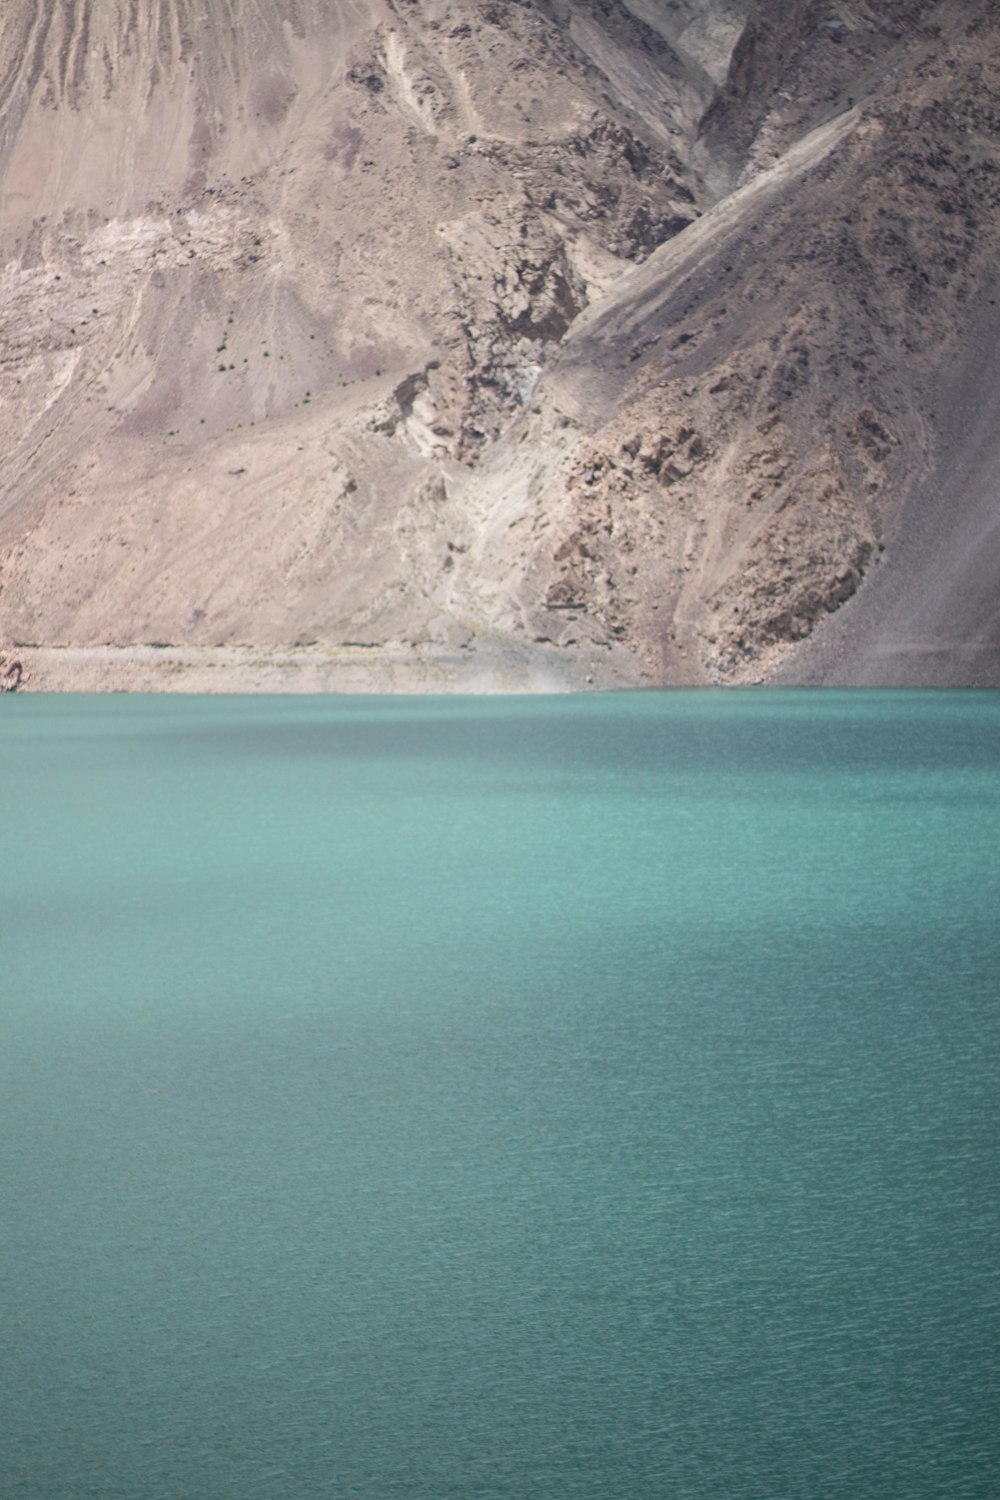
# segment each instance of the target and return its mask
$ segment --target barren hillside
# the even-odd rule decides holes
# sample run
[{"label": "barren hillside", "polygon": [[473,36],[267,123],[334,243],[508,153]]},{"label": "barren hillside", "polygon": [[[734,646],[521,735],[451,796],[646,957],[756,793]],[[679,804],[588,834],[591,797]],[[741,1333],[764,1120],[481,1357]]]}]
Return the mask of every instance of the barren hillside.
[{"label": "barren hillside", "polygon": [[188,685],[415,686],[784,680],[1000,681],[992,381],[1000,187],[1000,24],[987,0],[782,6],[731,0],[428,0],[198,0],[10,0],[0,17],[0,640],[42,686]]}]

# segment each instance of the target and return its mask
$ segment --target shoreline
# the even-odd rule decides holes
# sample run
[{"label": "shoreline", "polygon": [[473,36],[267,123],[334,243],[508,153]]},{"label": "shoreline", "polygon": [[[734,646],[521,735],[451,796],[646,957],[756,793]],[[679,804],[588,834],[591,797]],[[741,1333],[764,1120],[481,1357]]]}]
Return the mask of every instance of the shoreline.
[{"label": "shoreline", "polygon": [[473,644],[457,648],[440,645],[271,645],[183,646],[176,645],[18,646],[8,650],[7,661],[21,665],[18,693],[97,693],[101,692],[227,694],[277,693],[354,694],[531,694],[579,692],[652,685],[628,652],[603,650],[569,654],[555,648],[479,639]]}]

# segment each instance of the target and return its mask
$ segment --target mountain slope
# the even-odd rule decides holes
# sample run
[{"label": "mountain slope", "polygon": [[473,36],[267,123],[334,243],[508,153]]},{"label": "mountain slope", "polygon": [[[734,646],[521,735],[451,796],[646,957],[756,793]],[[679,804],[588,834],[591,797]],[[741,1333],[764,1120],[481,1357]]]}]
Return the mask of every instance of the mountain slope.
[{"label": "mountain slope", "polygon": [[[988,307],[997,249],[996,24],[988,4],[793,6],[777,28],[773,8],[727,0],[545,0],[501,6],[472,0],[188,4],[186,0],[69,0],[39,8],[18,0],[1,17],[0,428],[0,640],[63,646],[406,645],[420,651],[512,648],[603,681],[742,681],[782,674],[862,680],[874,657],[895,671],[872,622],[823,648],[825,634],[895,576],[906,597],[927,596],[926,567],[940,568],[941,542],[919,563],[905,505],[932,472],[953,473],[962,427],[941,414],[975,362],[977,307]],[[938,638],[934,670],[947,681],[968,668],[967,640],[990,640],[991,576],[982,575],[977,608]],[[986,479],[974,520],[961,497],[919,504],[949,515],[950,584],[969,602],[962,556],[990,520]],[[995,651],[975,652],[977,680],[993,680]],[[986,396],[977,476],[990,473]],[[889,633],[924,629],[897,609]],[[939,617],[954,618],[942,583]]]}]

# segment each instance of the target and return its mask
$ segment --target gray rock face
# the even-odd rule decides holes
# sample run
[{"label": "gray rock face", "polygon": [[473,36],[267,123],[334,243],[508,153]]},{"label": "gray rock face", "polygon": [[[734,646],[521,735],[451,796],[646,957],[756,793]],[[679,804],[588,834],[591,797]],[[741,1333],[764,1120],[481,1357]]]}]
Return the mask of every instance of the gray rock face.
[{"label": "gray rock face", "polygon": [[[917,635],[938,680],[998,680],[990,533],[991,420],[977,379],[997,260],[1000,23],[988,1],[781,6],[738,0],[542,0],[502,6],[471,0],[233,5],[230,0],[70,0],[56,8],[13,0],[0,13],[0,428],[0,642],[128,650],[157,642],[196,649],[362,643],[444,646],[457,641],[566,659],[568,681],[861,680],[914,668]],[[907,602],[934,598],[934,626]]]}]

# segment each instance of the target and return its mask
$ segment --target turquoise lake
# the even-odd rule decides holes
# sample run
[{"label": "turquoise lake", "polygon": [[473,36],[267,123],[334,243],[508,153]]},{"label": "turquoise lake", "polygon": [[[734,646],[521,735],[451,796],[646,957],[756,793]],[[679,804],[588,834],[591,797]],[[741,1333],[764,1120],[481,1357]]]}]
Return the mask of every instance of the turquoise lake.
[{"label": "turquoise lake", "polygon": [[0,701],[0,1135],[1,1493],[5,1500],[309,1500],[343,1496],[518,1500],[914,1500],[996,1496],[1000,1458],[1000,694],[797,691],[484,699],[15,697]]}]

